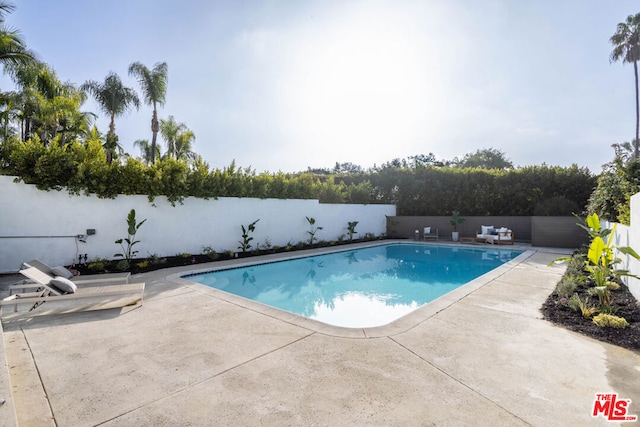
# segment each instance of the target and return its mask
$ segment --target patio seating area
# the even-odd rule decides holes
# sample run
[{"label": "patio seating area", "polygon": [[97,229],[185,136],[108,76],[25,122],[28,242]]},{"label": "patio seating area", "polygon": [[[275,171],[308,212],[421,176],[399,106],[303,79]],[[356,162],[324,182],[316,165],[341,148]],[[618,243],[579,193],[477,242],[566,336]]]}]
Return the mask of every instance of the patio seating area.
[{"label": "patio seating area", "polygon": [[514,245],[514,231],[505,227],[494,228],[493,226],[487,226],[481,225],[481,231],[476,233],[476,239],[484,242],[490,244],[507,244]]}]

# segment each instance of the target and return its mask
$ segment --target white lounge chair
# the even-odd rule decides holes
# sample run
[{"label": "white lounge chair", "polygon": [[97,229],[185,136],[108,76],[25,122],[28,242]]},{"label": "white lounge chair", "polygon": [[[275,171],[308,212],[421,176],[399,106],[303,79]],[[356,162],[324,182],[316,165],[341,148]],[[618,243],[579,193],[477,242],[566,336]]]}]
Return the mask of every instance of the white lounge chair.
[{"label": "white lounge chair", "polygon": [[73,276],[70,271],[63,267],[52,267],[39,260],[35,259],[24,263],[25,266],[36,268],[51,276],[62,276],[78,283],[82,282],[85,283],[94,283],[118,281],[128,283],[130,276],[130,272],[112,273]]},{"label": "white lounge chair", "polygon": [[[56,267],[51,267],[41,261],[35,259],[27,262],[23,263],[23,267],[32,267],[52,277],[61,276],[79,285],[106,283],[118,283],[120,284],[129,283],[130,277],[130,272],[100,274],[80,276],[73,276],[71,272],[60,266]],[[10,285],[9,290],[11,296],[15,292],[24,292],[28,289],[37,289],[42,287],[41,283],[29,278]]]},{"label": "white lounge chair", "polygon": [[145,283],[131,283],[115,284],[91,287],[77,287],[72,281],[59,277],[54,278],[32,266],[19,272],[35,282],[39,286],[35,292],[22,293],[14,294],[0,301],[0,318],[2,314],[2,308],[7,305],[13,305],[16,312],[18,304],[27,304],[32,305],[31,310],[48,301],[56,301],[75,300],[91,298],[112,300],[130,296],[122,306],[142,303],[144,294]]}]

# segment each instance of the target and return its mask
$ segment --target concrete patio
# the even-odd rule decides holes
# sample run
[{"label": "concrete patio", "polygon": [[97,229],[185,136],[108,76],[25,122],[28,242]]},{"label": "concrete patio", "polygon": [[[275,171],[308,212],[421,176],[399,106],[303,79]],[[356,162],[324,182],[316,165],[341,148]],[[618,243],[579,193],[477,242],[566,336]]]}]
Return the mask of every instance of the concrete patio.
[{"label": "concrete patio", "polygon": [[460,426],[533,425],[537,426],[616,425],[591,415],[596,393],[618,393],[619,398],[632,399],[630,414],[640,415],[640,354],[581,336],[542,320],[539,308],[560,278],[566,267],[546,265],[566,251],[528,247],[525,256],[387,326],[368,329],[347,329],[328,326],[179,279],[178,275],[193,270],[193,266],[137,275],[131,281],[146,281],[144,306],[66,314],[44,314],[56,308],[43,306],[39,316],[9,315],[3,320],[3,341],[7,369],[0,365],[0,397],[8,401],[0,407],[0,426],[44,426],[315,425],[417,425]]}]

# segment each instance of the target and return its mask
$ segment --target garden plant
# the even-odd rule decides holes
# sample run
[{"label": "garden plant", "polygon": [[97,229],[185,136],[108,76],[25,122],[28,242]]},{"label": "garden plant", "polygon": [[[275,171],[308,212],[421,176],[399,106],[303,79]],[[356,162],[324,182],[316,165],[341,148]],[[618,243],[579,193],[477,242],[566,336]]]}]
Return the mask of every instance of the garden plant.
[{"label": "garden plant", "polygon": [[616,267],[622,260],[616,257],[616,251],[640,261],[640,257],[633,248],[625,246],[614,246],[611,238],[615,231],[615,225],[612,229],[602,228],[598,214],[588,215],[585,222],[577,224],[589,233],[590,241],[586,250],[579,251],[571,257],[559,258],[551,263],[570,262],[563,277],[545,303],[542,308],[545,318],[573,330],[584,333],[595,338],[640,351],[640,307],[621,279],[626,276],[635,277],[626,270]]},{"label": "garden plant", "polygon": [[238,248],[245,254],[252,246],[250,242],[254,239],[250,235],[250,233],[254,233],[256,226],[255,226],[259,219],[258,219],[246,226],[246,229],[244,225],[241,225],[242,233],[241,238],[242,236],[242,241],[239,241],[240,245]]},{"label": "garden plant", "polygon": [[137,250],[133,250],[133,246],[134,246],[141,241],[135,239],[138,229],[146,222],[146,218],[137,224],[135,214],[136,216],[135,209],[131,209],[127,217],[128,233],[128,237],[116,240],[115,243],[118,244],[122,247],[122,253],[114,254],[114,257],[123,258],[120,263],[121,269],[124,270],[128,269],[131,265],[131,261],[138,252]]}]

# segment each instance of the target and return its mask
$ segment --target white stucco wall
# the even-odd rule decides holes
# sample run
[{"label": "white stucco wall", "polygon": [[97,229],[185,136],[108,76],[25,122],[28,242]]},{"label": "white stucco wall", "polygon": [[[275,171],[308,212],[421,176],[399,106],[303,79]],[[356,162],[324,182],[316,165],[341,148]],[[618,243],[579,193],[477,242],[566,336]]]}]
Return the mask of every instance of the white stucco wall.
[{"label": "white stucco wall", "polygon": [[[631,225],[627,226],[619,224],[615,224],[615,231],[613,235],[612,234],[614,246],[628,246],[632,248],[640,254],[640,193],[631,197]],[[615,255],[623,261],[620,267],[627,270],[632,274],[640,276],[640,262],[629,256],[617,252]],[[640,301],[640,280],[632,277],[625,277],[623,279],[636,299]],[[613,224],[607,224],[607,228],[613,228]]]},{"label": "white stucco wall", "polygon": [[[304,216],[316,218],[316,225],[324,228],[315,235],[320,240],[334,240],[345,233],[348,221],[358,221],[356,237],[371,233],[378,236],[386,232],[386,215],[393,216],[397,213],[394,205],[321,204],[316,200],[293,200],[234,198],[205,199],[186,198],[183,205],[171,206],[164,197],[157,197],[153,205],[149,203],[146,196],[119,196],[115,199],[101,199],[94,196],[71,196],[65,191],[38,191],[34,185],[13,182],[13,177],[0,176],[0,272],[16,272],[23,261],[36,258],[53,265],[68,265],[77,260],[77,254],[88,254],[89,260],[98,257],[112,259],[121,249],[113,241],[127,236],[126,216],[131,209],[135,209],[137,221],[148,219],[136,235],[138,256],[145,257],[150,255],[169,256],[181,253],[201,254],[204,246],[210,246],[219,252],[237,250],[241,236],[241,227],[259,219],[251,244],[264,243],[267,238],[273,247],[308,240],[309,225]],[[87,233],[87,229],[96,229],[96,235],[86,237],[86,243],[80,242],[74,236]]]}]

